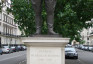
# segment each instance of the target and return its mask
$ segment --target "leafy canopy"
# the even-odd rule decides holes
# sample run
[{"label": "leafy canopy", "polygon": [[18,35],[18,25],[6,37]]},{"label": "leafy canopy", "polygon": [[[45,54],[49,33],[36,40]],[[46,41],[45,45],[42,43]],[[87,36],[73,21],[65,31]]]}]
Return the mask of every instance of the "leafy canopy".
[{"label": "leafy canopy", "polygon": [[[72,41],[74,39],[75,39],[79,41],[80,41],[80,31],[84,28],[86,28],[92,26],[92,24],[90,23],[86,24],[86,21],[92,20],[90,19],[93,18],[93,1],[91,0],[57,0],[57,2],[55,10],[54,27],[54,31],[60,33],[58,34],[62,34],[63,37],[70,37]],[[15,18],[15,22],[18,23],[19,27],[23,34],[27,35],[32,34],[34,34],[35,30],[35,25],[34,12],[32,8],[31,2],[28,0],[12,0],[12,5],[11,9],[8,9],[9,12],[10,10],[13,14]],[[42,33],[45,34],[46,34],[47,30],[46,19],[46,14],[44,2],[43,1],[42,9],[43,7],[42,13],[42,17],[44,22],[43,23],[43,28]]]}]

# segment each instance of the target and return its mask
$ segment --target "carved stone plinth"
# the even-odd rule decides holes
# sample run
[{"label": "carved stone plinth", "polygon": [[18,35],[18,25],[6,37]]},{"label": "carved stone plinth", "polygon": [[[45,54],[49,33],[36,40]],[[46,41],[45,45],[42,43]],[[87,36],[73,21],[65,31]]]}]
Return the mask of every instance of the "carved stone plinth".
[{"label": "carved stone plinth", "polygon": [[27,64],[65,64],[65,54],[64,49],[66,44],[69,43],[69,38],[54,37],[24,37],[23,39],[22,37],[22,42],[26,43],[24,44],[27,45]]}]

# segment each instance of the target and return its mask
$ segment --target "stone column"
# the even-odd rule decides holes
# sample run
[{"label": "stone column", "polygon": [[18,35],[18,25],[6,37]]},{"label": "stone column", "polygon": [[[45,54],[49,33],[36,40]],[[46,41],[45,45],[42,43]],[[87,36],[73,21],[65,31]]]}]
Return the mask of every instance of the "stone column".
[{"label": "stone column", "polygon": [[27,64],[65,64],[65,53],[64,49],[66,44],[69,43],[69,38],[65,38],[55,37],[23,37],[22,40],[23,44],[24,42],[26,46],[27,44]]}]

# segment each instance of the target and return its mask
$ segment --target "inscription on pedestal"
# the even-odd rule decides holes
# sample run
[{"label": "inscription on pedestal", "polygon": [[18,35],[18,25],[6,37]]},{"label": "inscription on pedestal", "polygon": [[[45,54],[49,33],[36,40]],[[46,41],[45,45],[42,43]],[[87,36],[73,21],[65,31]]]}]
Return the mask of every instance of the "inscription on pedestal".
[{"label": "inscription on pedestal", "polygon": [[61,48],[55,47],[56,48],[50,47],[51,48],[47,47],[31,47],[30,49],[31,53],[30,51],[30,56],[31,62],[30,60],[31,64],[61,64],[61,57],[62,59],[61,54]]}]

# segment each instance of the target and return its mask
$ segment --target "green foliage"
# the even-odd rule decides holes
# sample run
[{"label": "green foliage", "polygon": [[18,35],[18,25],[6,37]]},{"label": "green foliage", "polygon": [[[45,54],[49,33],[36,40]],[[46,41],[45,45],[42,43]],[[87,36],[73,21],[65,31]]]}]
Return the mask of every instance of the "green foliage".
[{"label": "green foliage", "polygon": [[81,39],[80,44],[84,44],[85,42],[86,41],[82,40]]},{"label": "green foliage", "polygon": [[[26,34],[24,35],[28,36],[30,34],[34,34],[35,32],[35,17],[34,12],[30,1],[29,3],[28,0],[12,0],[12,5],[11,9],[8,8],[7,10],[13,13],[13,14],[15,18],[15,22],[19,25],[19,29],[22,31],[22,35]],[[43,21],[42,34],[46,34],[47,33],[47,29],[46,18],[46,12],[44,7],[44,3],[43,1],[43,6],[42,15]]]},{"label": "green foliage", "polygon": [[[86,24],[86,21],[91,20],[91,19],[93,16],[93,1],[91,0],[57,0],[57,2],[55,10],[55,16],[54,21],[55,19],[54,26],[54,31],[60,33],[58,34],[62,34],[63,37],[70,37],[72,41],[74,39],[75,39],[79,41],[80,37],[78,39],[78,35],[80,35],[79,32],[84,28],[86,28],[92,25],[90,24]],[[32,7],[31,2],[28,3],[28,0],[12,0],[12,7],[10,11],[12,11],[12,14],[13,12],[15,18],[15,22],[18,23],[20,29],[24,34],[25,32],[25,35],[33,34],[35,31],[34,13]],[[43,1],[43,5],[42,16],[44,22],[43,23],[43,28],[42,33],[45,34],[46,34],[47,30],[46,19],[46,12],[44,6],[45,6]]]},{"label": "green foliage", "polygon": [[[64,36],[62,37],[69,37],[72,39],[70,40],[77,39],[77,41],[80,41],[80,37],[78,38],[78,35],[80,35],[80,31],[84,28],[90,27],[92,24],[86,24],[86,21],[92,20],[90,19],[93,18],[93,11],[92,13],[93,9],[93,1],[85,0],[57,0],[57,3],[55,13],[55,22],[54,27],[56,28],[54,28],[56,32],[58,32]],[[76,34],[77,36],[75,36]]]},{"label": "green foliage", "polygon": [[29,35],[31,33],[32,35],[35,31],[35,27],[34,18],[34,14],[31,4],[29,4],[27,0],[12,0],[12,7],[10,11],[12,11],[13,14],[15,18],[15,22],[20,26],[18,26],[20,30],[21,30],[23,35],[24,35],[25,32],[25,35]]}]

